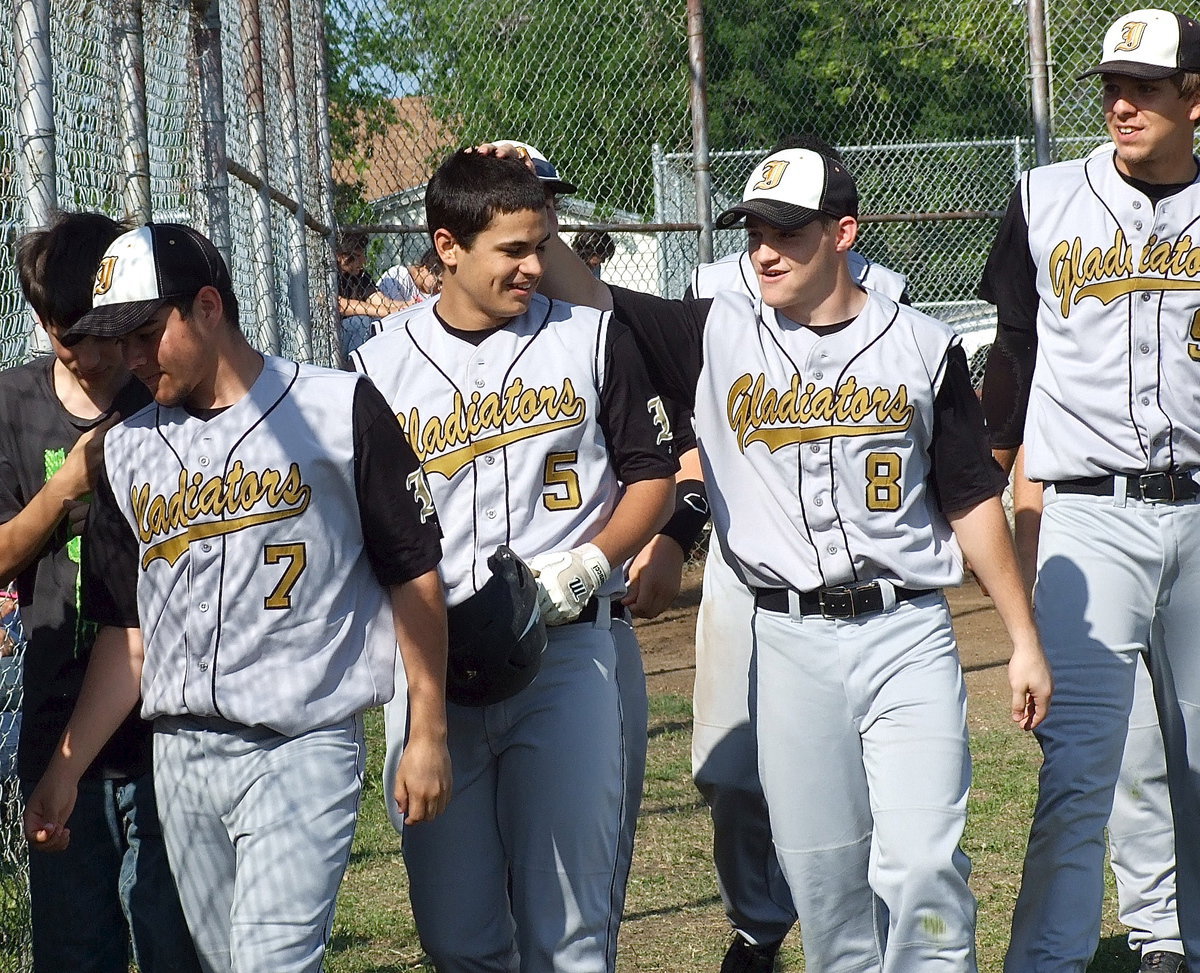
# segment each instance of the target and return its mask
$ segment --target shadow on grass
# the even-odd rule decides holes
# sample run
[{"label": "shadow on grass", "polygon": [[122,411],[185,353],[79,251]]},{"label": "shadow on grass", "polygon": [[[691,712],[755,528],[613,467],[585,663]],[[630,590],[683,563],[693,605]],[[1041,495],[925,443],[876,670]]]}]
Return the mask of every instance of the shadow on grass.
[{"label": "shadow on grass", "polygon": [[648,740],[652,740],[665,734],[679,732],[690,733],[692,728],[692,720],[682,720],[680,721],[671,721],[653,725],[648,731]]},{"label": "shadow on grass", "polygon": [[677,903],[670,906],[633,912],[627,911],[624,916],[623,921],[633,921],[655,917],[675,915],[694,909],[702,909],[722,904],[719,895],[714,894],[687,902]]},{"label": "shadow on grass", "polygon": [[1088,973],[1134,973],[1138,966],[1138,960],[1129,948],[1125,935],[1113,935],[1101,939],[1096,953],[1088,968]]}]

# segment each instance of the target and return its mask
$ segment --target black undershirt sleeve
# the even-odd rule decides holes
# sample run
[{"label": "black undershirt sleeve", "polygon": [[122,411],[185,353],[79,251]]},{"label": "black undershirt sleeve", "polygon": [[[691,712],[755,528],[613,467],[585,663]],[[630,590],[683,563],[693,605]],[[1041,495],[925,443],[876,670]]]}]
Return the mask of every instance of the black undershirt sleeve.
[{"label": "black undershirt sleeve", "polygon": [[988,356],[983,385],[983,405],[989,438],[993,448],[1014,448],[1023,441],[1024,425],[1037,348],[1036,324],[1038,308],[1035,266],[1029,245],[1027,220],[1022,202],[1020,182],[1014,189],[987,260],[978,292],[979,297],[997,306],[997,334]]},{"label": "black undershirt sleeve", "polygon": [[653,387],[687,408],[694,407],[696,386],[703,361],[702,337],[711,300],[687,301],[674,301],[610,285],[614,306],[613,317],[631,331],[643,358]]},{"label": "black undershirt sleeve", "polygon": [[669,414],[664,404],[655,409],[652,401],[659,397],[649,378],[639,350],[627,328],[614,318],[609,320],[604,355],[604,378],[600,392],[600,408],[599,423],[604,433],[612,466],[623,483],[673,476],[678,468],[672,449],[672,433]]},{"label": "black undershirt sleeve", "polygon": [[120,510],[106,472],[102,470],[93,491],[86,526],[86,543],[82,545],[81,572],[81,613],[84,618],[97,624],[124,628],[138,628],[137,584],[140,574],[138,541],[133,529]]},{"label": "black undershirt sleeve", "polygon": [[441,529],[430,496],[424,491],[425,501],[418,497],[408,478],[419,469],[419,461],[382,395],[370,381],[364,378],[356,384],[353,408],[355,482],[366,553],[376,577],[384,587],[401,584],[436,568],[441,559]]},{"label": "black undershirt sleeve", "polygon": [[934,423],[929,451],[931,462],[931,483],[940,509],[947,514],[965,510],[1004,491],[1008,479],[992,456],[984,430],[982,409],[971,384],[969,370],[963,349],[956,345],[948,351],[943,381],[934,402]]}]

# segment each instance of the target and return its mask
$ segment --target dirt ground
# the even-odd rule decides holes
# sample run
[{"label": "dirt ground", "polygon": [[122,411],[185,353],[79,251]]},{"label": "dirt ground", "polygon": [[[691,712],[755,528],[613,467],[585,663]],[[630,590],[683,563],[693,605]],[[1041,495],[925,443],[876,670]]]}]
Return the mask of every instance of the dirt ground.
[{"label": "dirt ground", "polygon": [[[695,563],[685,574],[681,593],[674,606],[655,619],[639,621],[636,626],[644,657],[649,692],[654,693],[672,693],[690,695],[694,679],[694,640],[696,607],[699,602],[703,563]],[[961,587],[947,592],[971,698],[989,697],[1006,700],[1008,691],[1005,667],[1010,646],[1002,625],[990,602],[971,578]]]}]

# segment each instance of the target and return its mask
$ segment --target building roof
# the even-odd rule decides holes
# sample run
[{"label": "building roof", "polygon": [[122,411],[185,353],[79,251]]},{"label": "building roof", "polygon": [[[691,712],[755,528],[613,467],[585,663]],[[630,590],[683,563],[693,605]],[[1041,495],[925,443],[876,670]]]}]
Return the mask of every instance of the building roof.
[{"label": "building roof", "polygon": [[455,147],[454,137],[443,122],[433,117],[424,98],[420,96],[409,96],[389,100],[393,117],[380,131],[364,132],[358,143],[359,152],[357,158],[334,160],[333,177],[336,182],[361,186],[367,201],[373,201],[424,185],[437,162]]}]

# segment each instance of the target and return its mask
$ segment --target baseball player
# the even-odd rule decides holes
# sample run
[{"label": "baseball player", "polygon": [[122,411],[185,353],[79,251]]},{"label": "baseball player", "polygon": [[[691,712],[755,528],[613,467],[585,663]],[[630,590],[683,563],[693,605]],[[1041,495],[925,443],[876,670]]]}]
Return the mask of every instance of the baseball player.
[{"label": "baseball player", "polygon": [[[28,233],[17,242],[16,261],[22,288],[54,352],[0,373],[0,576],[16,579],[28,646],[17,691],[24,690],[17,770],[26,799],[44,772],[79,694],[95,631],[79,617],[79,562],[92,537],[82,535],[82,518],[101,463],[103,437],[116,415],[132,415],[150,400],[144,386],[129,375],[115,346],[90,337],[68,348],[62,341],[91,305],[92,280],[106,247],[126,228],[96,213],[59,213],[49,227]],[[29,860],[32,959],[35,972],[127,973],[131,952],[143,972],[199,970],[168,863],[154,798],[149,725],[132,713],[115,736],[83,772],[69,826],[73,840],[65,854],[49,855],[34,842]]]},{"label": "baseball player", "polygon": [[[1130,949],[1144,958],[1149,969],[1170,968],[1183,954],[1176,901],[1174,833],[1162,737],[1154,701],[1152,682],[1144,655],[1138,655],[1130,716],[1108,824],[1110,863],[1116,882],[1119,920],[1130,929],[1127,938]],[[1036,572],[1039,523],[1043,506],[1042,484],[1030,481],[1024,474],[1024,449],[996,451],[1003,466],[1013,459],[1012,494],[1016,549],[1027,589],[1032,591]],[[1100,151],[1112,152],[1111,145]]]},{"label": "baseball player", "polygon": [[260,355],[244,340],[225,262],[205,236],[178,224],[151,224],[122,235],[108,248],[96,275],[93,310],[76,323],[67,341],[92,337],[118,341],[128,367],[150,390],[155,400],[107,433],[104,469],[89,516],[90,549],[84,568],[85,615],[101,625],[78,706],[26,811],[26,833],[36,840],[62,843],[80,772],[134,704],[141,684],[143,717],[154,720],[154,766],[165,835],[184,910],[206,971],[319,971],[331,925],[334,900],[349,856],[364,766],[363,710],[391,698],[396,642],[405,659],[411,731],[394,787],[411,823],[434,818],[448,801],[450,782],[445,736],[445,615],[439,576],[440,534],[415,458],[375,388],[358,376]]},{"label": "baseball player", "polygon": [[[995,447],[1011,448],[1024,441],[1026,474],[1044,486],[1034,607],[1058,688],[1061,708],[1038,730],[1044,761],[1006,969],[1084,971],[1098,941],[1103,884],[1103,828],[1111,807],[1132,703],[1139,654],[1148,660],[1163,739],[1177,836],[1192,836],[1200,824],[1200,790],[1194,766],[1200,684],[1192,639],[1200,620],[1196,589],[1200,509],[1195,471],[1200,464],[1195,323],[1200,317],[1199,251],[1191,249],[1200,198],[1192,140],[1200,111],[1200,27],[1193,19],[1149,8],[1121,16],[1105,33],[1101,62],[1084,76],[1101,75],[1104,118],[1113,144],[1083,159],[1032,170],[1021,176],[989,257],[979,293],[997,305],[999,326],[985,378],[984,399]],[[1187,965],[1200,965],[1200,853],[1190,840],[1176,842],[1178,913]],[[1181,955],[1143,947],[1142,968],[1175,971],[1185,964]]]},{"label": "baseball player", "polygon": [[477,707],[448,704],[449,741],[457,792],[445,815],[428,826],[403,832],[413,910],[422,944],[440,971],[555,971],[583,973],[615,969],[615,942],[621,914],[614,907],[614,885],[624,881],[618,847],[626,797],[622,706],[615,675],[619,639],[633,636],[619,599],[623,586],[619,566],[641,547],[662,522],[672,490],[669,430],[657,425],[661,411],[631,337],[605,314],[536,296],[548,226],[543,186],[522,162],[464,149],[447,160],[429,181],[426,197],[427,224],[445,269],[441,295],[361,347],[351,361],[380,387],[419,456],[447,535],[443,574],[450,606],[469,598],[491,574],[484,563],[499,543],[510,546],[537,574],[549,636],[540,671],[529,686],[503,702]]},{"label": "baseball player", "polygon": [[[696,427],[715,529],[741,580],[752,588],[759,764],[778,856],[801,922],[807,968],[816,971],[974,969],[974,900],[967,887],[968,862],[959,847],[969,782],[964,685],[942,587],[961,581],[963,555],[981,568],[1015,644],[1009,668],[1014,722],[1028,729],[1042,720],[1051,684],[1021,585],[999,497],[1005,479],[988,450],[961,346],[949,327],[854,283],[845,256],[857,236],[857,189],[845,166],[811,149],[790,149],[770,155],[754,168],[741,203],[718,217],[723,228],[745,218],[762,300],[722,290],[710,301],[672,302],[611,287],[617,320],[628,321],[649,361],[657,388],[695,409]],[[572,290],[588,273],[581,264],[571,281],[552,281],[555,291]]]},{"label": "baseball player", "polygon": [[[1084,971],[1098,941],[1103,884],[1103,828],[1112,804],[1134,693],[1137,656],[1147,658],[1164,742],[1176,835],[1191,837],[1200,825],[1200,790],[1195,769],[1200,678],[1192,638],[1200,620],[1196,590],[1200,448],[1195,371],[1200,354],[1194,326],[1200,315],[1193,225],[1200,201],[1192,139],[1200,111],[1200,27],[1193,19],[1149,8],[1121,16],[1105,33],[1101,62],[1084,75],[1100,75],[1105,122],[1113,144],[1085,158],[1029,171],[1018,182],[989,258],[979,293],[997,305],[999,326],[985,378],[984,398],[995,447],[1025,446],[1027,475],[1044,486],[1034,607],[1056,680],[1061,708],[1038,730],[1044,761],[1006,969]],[[1187,966],[1200,965],[1200,851],[1189,841],[1176,841],[1178,916]],[[1142,969],[1177,970],[1186,962],[1179,954],[1143,947]]]},{"label": "baseball player", "polygon": [[[696,680],[693,703],[692,761],[695,784],[711,808],[714,831],[714,860],[724,904],[735,932],[721,973],[770,971],[781,942],[797,918],[771,844],[770,823],[757,772],[755,732],[748,707],[752,641],[753,595],[730,568],[715,536],[705,566],[702,600],[697,618],[696,649]],[[695,299],[712,299],[720,289],[742,291],[752,300],[760,298],[758,280],[748,251],[695,269],[690,290]],[[898,302],[907,303],[906,278],[849,250],[846,256],[852,279]]]}]

